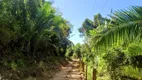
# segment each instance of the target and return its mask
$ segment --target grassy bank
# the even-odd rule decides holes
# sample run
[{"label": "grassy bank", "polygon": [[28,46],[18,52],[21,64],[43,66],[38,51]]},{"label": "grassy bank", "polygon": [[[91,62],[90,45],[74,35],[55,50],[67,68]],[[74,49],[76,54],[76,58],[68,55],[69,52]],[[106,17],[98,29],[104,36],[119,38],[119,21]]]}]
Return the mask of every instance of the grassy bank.
[{"label": "grassy bank", "polygon": [[[52,77],[54,73],[60,71],[61,66],[64,66],[68,64],[67,58],[59,57],[47,57],[47,58],[41,61],[37,62],[36,61],[33,63],[27,63],[25,66],[12,68],[13,67],[5,66],[1,66],[0,69],[0,73],[2,78],[0,79],[16,80],[36,80],[34,79],[39,80],[46,80]],[[14,64],[13,62],[13,66],[15,66],[18,64]]]}]

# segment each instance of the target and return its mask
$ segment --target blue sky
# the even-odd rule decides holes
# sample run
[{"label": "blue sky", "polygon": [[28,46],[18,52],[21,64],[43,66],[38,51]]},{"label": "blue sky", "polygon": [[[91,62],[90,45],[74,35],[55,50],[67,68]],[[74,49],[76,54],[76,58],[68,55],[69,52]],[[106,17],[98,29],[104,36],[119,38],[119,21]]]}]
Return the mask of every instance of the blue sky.
[{"label": "blue sky", "polygon": [[81,27],[82,23],[85,19],[86,18],[93,19],[93,16],[98,13],[100,13],[105,17],[107,17],[108,14],[110,14],[112,8],[113,11],[121,9],[126,9],[131,5],[137,5],[141,6],[142,4],[142,0],[107,0],[109,1],[105,0],[54,0],[53,6],[63,14],[63,17],[69,21],[70,21],[71,24],[74,25],[72,33],[73,36],[70,38],[71,41],[76,44],[77,43],[83,43],[83,38],[80,38],[79,35],[78,28]]}]

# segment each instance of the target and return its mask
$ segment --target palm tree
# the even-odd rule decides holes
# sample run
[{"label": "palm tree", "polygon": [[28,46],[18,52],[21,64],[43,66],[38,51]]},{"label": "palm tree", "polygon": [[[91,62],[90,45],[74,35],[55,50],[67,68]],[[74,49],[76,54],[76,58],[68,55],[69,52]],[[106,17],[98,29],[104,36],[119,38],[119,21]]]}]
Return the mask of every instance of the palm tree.
[{"label": "palm tree", "polygon": [[[69,22],[62,18],[62,16],[57,14],[56,10],[52,7],[50,2],[47,2],[43,0],[28,0],[24,1],[20,0],[9,0],[11,1],[5,0],[1,0],[3,1],[0,1],[0,25],[1,29],[0,30],[0,36],[4,38],[0,39],[0,51],[3,50],[8,52],[12,51],[12,53],[15,53],[15,51],[18,51],[31,58],[37,57],[36,56],[38,51],[42,51],[42,53],[46,53],[43,55],[50,55],[48,54],[49,52],[51,56],[53,54],[51,53],[57,52],[58,54],[58,49],[66,46],[61,46],[63,43],[67,43],[69,41],[68,38],[68,37],[70,33],[70,28],[71,26]],[[5,50],[3,49],[4,45],[6,46],[8,50]],[[67,46],[68,44],[65,45]]]},{"label": "palm tree", "polygon": [[[102,31],[98,32],[97,33],[95,37],[94,37],[96,41],[94,44],[96,48],[97,52],[99,50],[98,54],[99,53],[102,51],[103,51],[107,54],[108,50],[107,49],[114,47],[114,45],[120,46],[121,48],[125,48],[127,47],[129,49],[130,44],[135,43],[133,44],[137,44],[139,41],[141,44],[142,34],[142,7],[138,6],[133,6],[126,10],[120,10],[115,12],[111,18],[111,22],[108,22],[110,23],[106,25],[109,27],[104,28]],[[120,72],[121,77],[129,78],[133,78],[134,80],[138,79],[142,79],[141,75],[139,75],[141,70],[139,66],[140,63],[141,65],[141,48],[138,48],[141,46],[134,46],[133,45],[134,49],[127,53],[123,51],[116,55],[121,55],[120,54],[120,53],[124,53],[125,55],[123,56],[127,56],[127,58],[131,60],[124,64],[120,66],[122,67],[116,67],[122,71],[118,71],[114,73],[118,73]],[[120,61],[123,59],[119,59],[118,56],[115,59],[113,55],[114,53],[115,55],[114,51],[110,56],[113,56],[112,60],[108,61],[108,63],[112,63],[114,60],[114,64],[109,66],[112,66],[112,69],[115,63],[115,65],[119,65],[120,64],[115,61]],[[115,49],[110,49],[113,51],[114,50],[115,52]],[[139,64],[134,64],[137,62]],[[119,49],[118,46],[116,49]],[[116,50],[117,53],[118,50]],[[108,58],[107,58],[108,60],[110,59]],[[129,51],[128,49],[127,51]],[[116,76],[115,77],[116,79]]]},{"label": "palm tree", "polygon": [[[102,34],[100,38],[97,41],[95,45],[98,46],[103,44],[104,45],[110,45],[118,43],[127,39],[133,41],[141,41],[142,35],[142,7],[138,6],[133,6],[127,10],[120,10],[115,12],[113,16],[110,17],[112,17],[112,21],[111,21],[109,26],[111,26],[111,28],[107,28],[107,31],[106,29],[105,34],[100,33],[98,34]],[[103,29],[102,33],[104,31]]]}]

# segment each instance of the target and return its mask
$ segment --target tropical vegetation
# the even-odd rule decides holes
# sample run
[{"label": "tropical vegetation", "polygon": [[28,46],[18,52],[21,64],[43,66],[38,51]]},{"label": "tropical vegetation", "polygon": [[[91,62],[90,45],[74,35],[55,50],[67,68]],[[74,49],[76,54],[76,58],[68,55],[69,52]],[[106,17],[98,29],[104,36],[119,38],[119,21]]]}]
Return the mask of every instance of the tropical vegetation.
[{"label": "tropical vegetation", "polygon": [[[96,69],[97,71],[96,76],[97,74],[97,80],[141,80],[142,78],[141,74],[142,68],[141,64],[142,64],[141,59],[142,61],[142,20],[142,7],[140,6],[133,6],[125,10],[120,10],[113,12],[109,17],[111,18],[105,18],[100,15],[102,14],[98,14],[94,16],[94,20],[85,19],[85,20],[83,23],[81,28],[79,28],[79,31],[83,37],[84,35],[86,40],[85,42],[86,43],[82,45],[83,51],[80,52],[82,52],[83,60],[86,64],[87,65],[91,67],[91,71],[92,69]],[[93,79],[89,77],[88,77],[89,80]],[[88,72],[89,75],[90,73],[90,72]],[[92,74],[90,75],[91,77],[92,75]]]},{"label": "tropical vegetation", "polygon": [[[50,66],[49,62],[53,61],[52,59],[54,59],[57,61],[55,57],[58,56],[63,57],[65,56],[66,48],[71,45],[72,45],[72,43],[69,39],[72,27],[72,26],[69,21],[65,20],[59,12],[53,7],[51,2],[43,0],[0,0],[0,62],[1,68],[0,72],[3,73],[0,75],[5,76],[1,79],[10,77],[10,80],[19,80],[19,75],[24,77],[23,79],[29,76],[28,71],[34,73],[31,75],[35,76],[34,71],[38,71],[39,70],[34,69],[23,71],[22,70],[30,68],[32,64],[39,64],[39,65],[46,61]],[[10,70],[9,73],[5,73],[5,72],[9,70]],[[15,74],[10,75],[11,72]],[[41,71],[36,73],[38,73],[38,74],[43,71]],[[54,58],[50,59],[52,57]],[[53,65],[57,66],[54,64],[53,64]]]},{"label": "tropical vegetation", "polygon": [[69,21],[63,18],[60,12],[59,12],[52,6],[52,2],[44,0],[0,0],[0,66],[0,79],[17,80],[33,80],[30,78],[38,76],[43,77],[43,73],[46,71],[48,77],[55,70],[59,66],[66,63],[66,58],[79,58],[83,67],[84,65],[87,71],[85,75],[88,75],[87,79],[90,80],[93,78],[95,80],[142,80],[142,6],[132,6],[127,9],[124,9],[113,12],[108,17],[104,17],[100,14],[96,14],[93,20],[86,18],[82,24],[82,26],[78,29],[80,33],[80,37],[85,37],[84,44],[74,44],[69,40],[72,30],[72,26]]}]

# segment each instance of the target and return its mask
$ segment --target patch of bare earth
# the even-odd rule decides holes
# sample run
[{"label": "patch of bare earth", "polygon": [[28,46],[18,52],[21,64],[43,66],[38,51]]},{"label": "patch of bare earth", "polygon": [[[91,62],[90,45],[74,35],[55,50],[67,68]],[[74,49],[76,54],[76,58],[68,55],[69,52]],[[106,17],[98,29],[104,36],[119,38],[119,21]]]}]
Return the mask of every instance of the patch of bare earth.
[{"label": "patch of bare earth", "polygon": [[69,61],[69,64],[66,66],[61,68],[61,71],[55,74],[54,75],[52,79],[49,80],[84,80],[83,74],[80,70],[79,67],[80,69],[79,60],[75,59],[73,61]]}]

